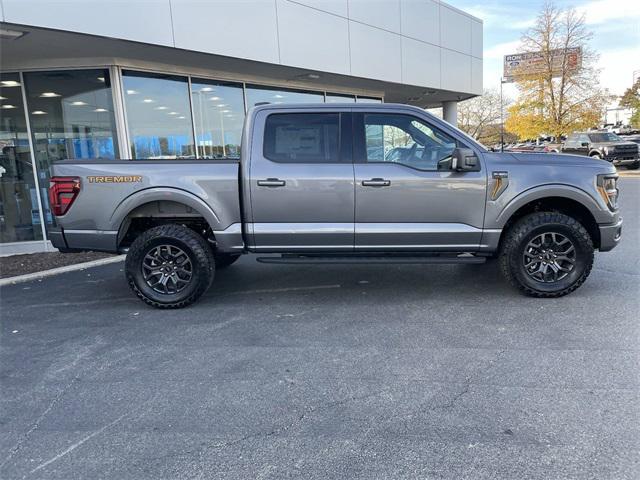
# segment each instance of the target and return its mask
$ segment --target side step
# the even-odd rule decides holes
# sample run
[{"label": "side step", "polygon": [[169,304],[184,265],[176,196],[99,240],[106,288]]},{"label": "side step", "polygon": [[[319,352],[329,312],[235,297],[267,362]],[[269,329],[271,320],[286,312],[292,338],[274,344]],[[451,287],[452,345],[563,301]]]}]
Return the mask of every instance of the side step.
[{"label": "side step", "polygon": [[343,255],[309,254],[305,255],[287,254],[280,256],[260,257],[256,260],[261,263],[274,264],[482,264],[486,262],[486,257],[476,256],[468,254],[455,255],[447,254],[440,255],[434,254],[427,255],[413,254],[407,255],[403,254],[359,255],[351,255],[347,254]]}]

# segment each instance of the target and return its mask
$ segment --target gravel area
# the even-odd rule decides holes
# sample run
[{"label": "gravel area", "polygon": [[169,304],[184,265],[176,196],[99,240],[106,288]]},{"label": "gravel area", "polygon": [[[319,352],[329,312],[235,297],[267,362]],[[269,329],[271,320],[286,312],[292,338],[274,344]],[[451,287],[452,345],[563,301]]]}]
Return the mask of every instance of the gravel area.
[{"label": "gravel area", "polygon": [[114,255],[108,253],[94,252],[68,253],[64,254],[57,252],[49,252],[47,253],[41,253],[17,255],[4,257],[0,257],[0,278],[4,278],[47,270],[59,267],[96,260],[112,256]]}]

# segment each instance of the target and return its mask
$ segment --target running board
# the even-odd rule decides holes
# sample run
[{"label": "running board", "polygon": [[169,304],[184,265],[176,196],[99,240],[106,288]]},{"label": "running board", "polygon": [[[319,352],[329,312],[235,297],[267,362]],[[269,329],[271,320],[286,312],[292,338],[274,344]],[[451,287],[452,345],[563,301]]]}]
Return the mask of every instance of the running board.
[{"label": "running board", "polygon": [[279,257],[274,256],[270,257],[261,257],[257,258],[258,262],[270,264],[395,264],[482,264],[486,262],[486,257],[480,257],[467,254],[463,255],[350,255],[296,255],[286,254]]}]

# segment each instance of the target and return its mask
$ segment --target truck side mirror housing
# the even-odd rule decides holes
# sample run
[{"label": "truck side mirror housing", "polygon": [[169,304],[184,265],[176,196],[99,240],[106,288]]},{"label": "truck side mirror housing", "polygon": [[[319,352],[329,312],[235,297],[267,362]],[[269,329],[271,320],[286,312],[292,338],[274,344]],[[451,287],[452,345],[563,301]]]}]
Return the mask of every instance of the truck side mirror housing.
[{"label": "truck side mirror housing", "polygon": [[473,150],[466,148],[455,148],[452,153],[451,164],[451,170],[459,172],[468,171],[480,171],[480,166],[479,160],[478,158]]},{"label": "truck side mirror housing", "polygon": [[589,143],[587,142],[582,142],[581,145],[581,147],[588,147],[589,145]]}]

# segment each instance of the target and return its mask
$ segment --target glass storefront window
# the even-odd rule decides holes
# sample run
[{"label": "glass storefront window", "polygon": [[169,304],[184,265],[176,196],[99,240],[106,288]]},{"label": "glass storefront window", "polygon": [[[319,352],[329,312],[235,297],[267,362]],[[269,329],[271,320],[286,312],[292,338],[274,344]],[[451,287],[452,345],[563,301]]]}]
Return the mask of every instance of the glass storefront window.
[{"label": "glass storefront window", "polygon": [[324,102],[324,93],[290,90],[285,90],[276,88],[255,86],[246,86],[247,104],[247,108],[251,108],[258,103],[271,103],[275,104],[284,103],[320,103]]},{"label": "glass storefront window", "polygon": [[111,82],[108,69],[93,69],[89,70],[71,70],[24,73],[25,88],[39,181],[43,194],[44,217],[47,224],[53,224],[53,219],[48,204],[46,192],[49,182],[49,166],[56,161],[70,159],[92,159],[109,160],[118,158],[118,152]]},{"label": "glass storefront window", "polygon": [[327,93],[326,96],[326,103],[354,103],[356,98],[352,95],[337,94]]},{"label": "glass storefront window", "polygon": [[123,84],[126,114],[130,141],[131,155],[133,159],[170,159],[195,157],[194,144],[187,77],[129,71],[123,71]]},{"label": "glass storefront window", "polygon": [[51,162],[68,159],[114,159],[118,157],[115,122],[109,72],[105,69],[76,70],[24,73],[31,127],[34,138],[37,161],[42,168],[47,169]]},{"label": "glass storefront window", "polygon": [[216,82],[208,80],[192,78],[191,85],[192,101],[195,123],[197,153],[199,158],[210,159],[238,159],[240,155],[240,147],[243,124],[245,116],[242,85]]},{"label": "glass storefront window", "polygon": [[36,187],[33,173],[28,136],[23,105],[22,89],[19,74],[0,74],[0,243],[41,240],[42,233]]},{"label": "glass storefront window", "polygon": [[368,97],[364,97],[358,96],[356,100],[357,103],[382,103],[382,99],[378,98]]}]

